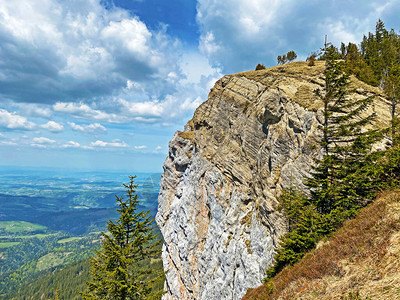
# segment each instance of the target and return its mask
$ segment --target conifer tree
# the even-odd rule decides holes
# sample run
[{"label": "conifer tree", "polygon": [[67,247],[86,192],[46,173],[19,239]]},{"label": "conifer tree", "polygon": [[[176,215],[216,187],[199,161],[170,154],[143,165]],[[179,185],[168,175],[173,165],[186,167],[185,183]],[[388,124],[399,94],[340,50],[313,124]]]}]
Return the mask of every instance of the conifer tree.
[{"label": "conifer tree", "polygon": [[290,62],[297,58],[297,54],[292,50],[290,51],[286,54],[286,56],[288,61]]},{"label": "conifer tree", "polygon": [[326,62],[325,74],[325,90],[315,90],[316,95],[321,99],[324,105],[323,110],[322,138],[320,144],[323,150],[323,158],[317,161],[312,176],[307,183],[311,190],[311,199],[320,213],[328,214],[336,209],[350,213],[353,213],[362,195],[356,193],[354,198],[345,196],[351,187],[348,178],[363,161],[363,158],[368,152],[373,140],[372,132],[362,132],[362,127],[373,119],[373,114],[364,117],[360,116],[368,107],[374,99],[370,98],[358,100],[350,99],[348,95],[349,74],[345,73],[344,62],[337,59],[337,50],[331,46],[325,45],[323,56]]},{"label": "conifer tree", "polygon": [[119,219],[115,222],[111,220],[107,222],[107,227],[109,234],[102,233],[104,239],[102,243],[102,249],[96,252],[97,256],[90,259],[91,264],[90,281],[87,281],[87,290],[81,293],[83,299],[147,299],[157,296],[151,293],[151,283],[158,279],[164,275],[154,270],[145,270],[139,267],[141,262],[145,259],[152,258],[158,254],[157,248],[161,241],[156,239],[156,235],[152,231],[152,225],[153,221],[148,212],[141,211],[137,212],[139,201],[136,192],[137,185],[134,184],[134,176],[130,176],[130,184],[123,184],[126,189],[127,196],[126,200],[121,197],[116,196],[117,206],[118,204]]}]

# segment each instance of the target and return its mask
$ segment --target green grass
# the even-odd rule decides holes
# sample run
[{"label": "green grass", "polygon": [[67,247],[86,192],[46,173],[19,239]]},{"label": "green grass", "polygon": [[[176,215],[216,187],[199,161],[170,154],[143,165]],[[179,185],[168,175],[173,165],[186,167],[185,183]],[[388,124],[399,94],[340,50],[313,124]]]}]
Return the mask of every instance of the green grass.
[{"label": "green grass", "polygon": [[21,242],[0,242],[0,248],[7,248],[15,246],[19,244]]},{"label": "green grass", "polygon": [[[13,238],[23,239],[36,238],[41,239],[52,236],[57,235],[57,233],[54,233],[50,234],[41,234],[23,235],[17,235],[11,237]],[[3,239],[10,239],[10,235],[0,235],[0,240]]]},{"label": "green grass", "polygon": [[80,240],[84,238],[82,237],[72,237],[68,238],[62,239],[58,241],[57,242],[57,243],[62,244],[70,242]]},{"label": "green grass", "polygon": [[40,258],[38,261],[36,268],[39,271],[45,270],[50,268],[53,267],[59,266],[59,265],[63,264],[66,258],[72,252],[51,252]]},{"label": "green grass", "polygon": [[0,232],[11,233],[19,234],[20,233],[32,232],[39,231],[43,231],[47,229],[47,227],[37,224],[27,222],[23,221],[1,221],[0,224]]}]

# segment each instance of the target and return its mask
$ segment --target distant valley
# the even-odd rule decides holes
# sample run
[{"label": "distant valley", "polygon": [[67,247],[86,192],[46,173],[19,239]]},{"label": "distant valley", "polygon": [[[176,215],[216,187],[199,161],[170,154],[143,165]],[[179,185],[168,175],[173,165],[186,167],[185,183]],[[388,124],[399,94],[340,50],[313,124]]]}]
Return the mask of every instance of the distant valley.
[{"label": "distant valley", "polygon": [[[123,184],[129,180],[130,173],[89,172],[63,172],[51,170],[23,169],[11,169],[1,168],[0,179],[0,297],[11,298],[22,284],[30,282],[59,268],[89,257],[94,254],[94,249],[100,246],[100,232],[105,230],[107,220],[117,217],[115,209],[115,195],[122,196],[124,192]],[[157,199],[161,173],[137,173],[135,182],[139,185],[137,193],[141,202],[140,210],[150,210],[153,217],[157,210]]]}]

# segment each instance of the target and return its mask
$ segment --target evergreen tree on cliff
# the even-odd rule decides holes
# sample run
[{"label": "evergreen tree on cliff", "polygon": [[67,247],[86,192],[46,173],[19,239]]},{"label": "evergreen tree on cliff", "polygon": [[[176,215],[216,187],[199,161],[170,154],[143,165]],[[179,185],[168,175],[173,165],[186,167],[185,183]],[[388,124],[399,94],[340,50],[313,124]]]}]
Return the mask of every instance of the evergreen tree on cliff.
[{"label": "evergreen tree on cliff", "polygon": [[140,264],[145,259],[151,258],[157,255],[160,242],[152,230],[152,225],[153,221],[148,212],[141,211],[137,213],[137,208],[139,201],[136,192],[137,185],[134,184],[134,176],[130,176],[130,184],[124,184],[128,198],[125,200],[121,197],[116,196],[117,206],[118,204],[119,219],[115,222],[111,220],[107,222],[107,227],[109,234],[102,233],[104,239],[102,243],[102,249],[96,252],[97,256],[90,259],[91,265],[91,280],[87,282],[87,290],[81,293],[83,299],[149,299],[158,296],[151,292],[152,283],[164,275],[156,270],[142,268]]},{"label": "evergreen tree on cliff", "polygon": [[[326,61],[325,76],[325,90],[316,90],[316,94],[322,101],[324,105],[323,110],[322,138],[320,142],[324,155],[322,159],[316,161],[317,165],[307,183],[311,190],[311,199],[320,213],[325,214],[331,213],[336,214],[345,212],[347,217],[353,215],[368,190],[364,190],[356,184],[357,179],[355,175],[359,169],[365,166],[365,157],[369,153],[371,145],[375,137],[373,131],[363,131],[362,128],[374,119],[374,114],[367,115],[365,112],[374,99],[370,97],[358,100],[348,97],[349,87],[349,76],[345,71],[345,63],[341,60],[337,60],[337,53],[334,47],[325,46],[324,57]],[[333,217],[338,221],[337,216]]]},{"label": "evergreen tree on cliff", "polygon": [[286,266],[294,264],[299,260],[309,251],[315,247],[320,238],[337,229],[344,220],[354,216],[358,208],[364,205],[365,199],[370,199],[375,185],[370,178],[366,178],[365,174],[370,172],[373,167],[373,159],[368,157],[372,143],[380,136],[376,132],[362,130],[363,126],[372,121],[374,117],[373,113],[369,115],[365,112],[374,98],[352,99],[349,95],[349,74],[345,72],[345,62],[340,57],[335,47],[325,45],[323,56],[326,64],[324,73],[325,77],[325,86],[323,90],[315,90],[316,95],[323,101],[320,145],[323,152],[323,157],[316,160],[316,164],[306,184],[310,189],[310,196],[305,196],[295,189],[289,189],[283,192],[280,198],[280,207],[288,221],[288,233],[281,238],[280,246],[277,250],[274,263],[267,271],[267,281],[273,277]]}]

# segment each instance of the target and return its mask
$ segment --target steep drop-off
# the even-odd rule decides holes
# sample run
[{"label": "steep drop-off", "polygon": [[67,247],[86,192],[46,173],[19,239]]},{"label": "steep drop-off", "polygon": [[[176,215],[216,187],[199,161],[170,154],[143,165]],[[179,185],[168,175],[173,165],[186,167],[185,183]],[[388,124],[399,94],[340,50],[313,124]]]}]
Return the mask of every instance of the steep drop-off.
[{"label": "steep drop-off", "polygon": [[[165,162],[160,191],[158,213],[156,219],[165,240],[162,254],[164,267],[167,271],[165,287],[167,292],[163,299],[240,299],[249,288],[259,286],[265,276],[265,271],[272,261],[279,237],[286,232],[286,222],[277,211],[277,198],[283,189],[290,186],[303,187],[303,180],[313,163],[313,159],[320,155],[319,139],[322,116],[320,108],[322,104],[312,92],[324,86],[323,74],[324,62],[317,62],[316,66],[310,67],[304,62],[297,62],[264,70],[247,72],[225,76],[217,82],[211,91],[208,100],[199,107],[182,132],[178,131],[170,142],[168,156]],[[379,90],[352,78],[353,97],[365,97],[376,95],[374,104],[367,113],[376,112],[378,123],[390,120],[388,105]]]}]

